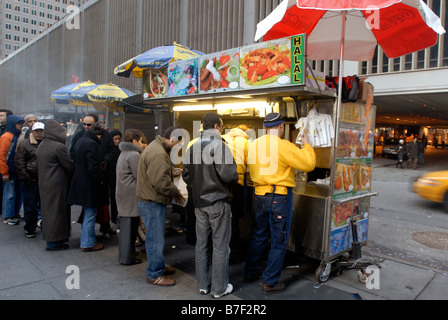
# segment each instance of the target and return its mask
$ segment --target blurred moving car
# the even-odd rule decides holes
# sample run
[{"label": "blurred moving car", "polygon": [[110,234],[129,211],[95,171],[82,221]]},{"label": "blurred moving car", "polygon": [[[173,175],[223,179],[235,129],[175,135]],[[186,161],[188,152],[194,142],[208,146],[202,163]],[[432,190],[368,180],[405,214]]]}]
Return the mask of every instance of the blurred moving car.
[{"label": "blurred moving car", "polygon": [[422,198],[433,202],[440,203],[444,205],[445,211],[448,211],[448,171],[437,171],[433,172],[425,173],[414,181],[412,187],[413,191]]},{"label": "blurred moving car", "polygon": [[393,138],[385,140],[382,151],[382,157],[395,158],[399,157],[397,155],[398,151],[399,139]]}]

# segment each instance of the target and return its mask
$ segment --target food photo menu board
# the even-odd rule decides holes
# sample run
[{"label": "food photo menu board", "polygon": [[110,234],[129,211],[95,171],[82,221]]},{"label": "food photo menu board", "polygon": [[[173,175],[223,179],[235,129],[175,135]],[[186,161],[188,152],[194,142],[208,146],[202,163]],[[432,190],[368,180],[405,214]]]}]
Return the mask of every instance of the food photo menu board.
[{"label": "food photo menu board", "polygon": [[306,72],[305,63],[305,55],[306,33],[294,36],[268,41],[200,56],[189,60],[171,62],[168,68],[144,70],[143,85],[144,98],[160,98],[212,93],[230,90],[260,89],[273,87],[293,85],[304,85]]},{"label": "food photo menu board", "polygon": [[376,107],[371,105],[371,100],[366,103],[345,103],[341,106],[338,136],[338,144],[335,151],[335,175],[333,196],[334,200],[347,200],[338,205],[332,205],[332,216],[329,254],[332,256],[351,248],[353,238],[350,220],[357,212],[358,207],[362,219],[357,223],[358,241],[362,242],[367,240],[368,221],[370,202],[370,197],[352,200],[350,198],[371,192],[373,154],[374,154],[374,128],[376,113]]},{"label": "food photo menu board", "polygon": [[361,242],[367,241],[368,223],[368,219],[370,203],[370,198],[367,197],[362,199],[349,201],[333,207],[333,210],[331,226],[330,241],[329,256],[333,256],[341,252],[351,248],[353,240],[352,227],[351,229],[350,219],[355,213],[356,207],[359,207],[359,211],[362,217],[362,218],[357,224],[358,241]]},{"label": "food photo menu board", "polygon": [[371,188],[372,168],[372,163],[374,151],[374,127],[376,112],[376,107],[358,103],[345,103],[341,107],[340,125],[338,135],[338,145],[335,150],[336,158],[334,191],[333,195],[335,200],[345,199],[370,192]]}]

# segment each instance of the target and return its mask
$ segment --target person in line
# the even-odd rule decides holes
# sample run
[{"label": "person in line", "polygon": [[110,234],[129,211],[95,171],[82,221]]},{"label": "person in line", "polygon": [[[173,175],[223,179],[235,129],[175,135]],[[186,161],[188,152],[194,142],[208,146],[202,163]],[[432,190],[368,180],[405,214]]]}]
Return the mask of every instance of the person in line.
[{"label": "person in line", "polygon": [[236,128],[231,129],[227,134],[223,136],[232,152],[234,158],[237,165],[237,171],[239,176],[238,183],[232,185],[232,194],[233,196],[231,205],[232,219],[232,229],[230,245],[230,263],[238,263],[244,261],[246,253],[247,247],[240,239],[240,220],[245,217],[247,212],[251,212],[254,188],[247,185],[247,178],[246,174],[247,170],[247,157],[249,141],[248,136],[245,131],[249,129],[245,125],[241,125]]},{"label": "person in line", "polygon": [[6,132],[6,129],[7,117],[14,114],[13,113],[11,110],[7,109],[0,109],[0,136],[3,135],[4,132]]},{"label": "person in line", "polygon": [[[200,294],[212,293],[212,297],[219,298],[233,291],[233,287],[229,280],[229,260],[230,250],[229,246],[231,235],[231,202],[232,198],[231,185],[238,182],[238,174],[236,164],[231,151],[221,136],[223,128],[223,122],[219,115],[214,113],[206,113],[202,119],[203,131],[200,139],[191,146],[187,151],[183,174],[184,181],[192,188],[193,200],[196,218],[196,234],[197,240],[195,250],[195,256],[196,276]],[[211,236],[212,250],[210,250],[209,236]]]},{"label": "person in line", "polygon": [[77,142],[75,146],[74,172],[67,201],[70,205],[79,205],[83,207],[83,214],[80,246],[83,252],[98,251],[104,248],[104,243],[96,243],[95,230],[95,224],[97,213],[97,208],[104,205],[101,195],[104,188],[104,175],[102,170],[99,150],[99,146],[105,130],[101,128],[98,123],[94,123]]},{"label": "person in line", "polygon": [[407,166],[408,168],[411,164],[412,162],[413,169],[416,170],[417,168],[418,155],[419,149],[419,145],[417,142],[418,137],[414,137],[412,141],[413,142],[408,143],[406,147],[407,149],[408,159]]},{"label": "person in line", "polygon": [[176,145],[181,142],[182,137],[173,135],[173,132],[179,128],[174,127],[170,127],[163,132],[162,136],[157,136],[156,139],[147,146],[141,156],[138,169],[136,193],[137,194],[139,211],[146,228],[145,245],[148,261],[148,266],[146,270],[147,282],[154,285],[167,286],[175,286],[176,280],[165,277],[175,272],[174,268],[166,266],[163,254],[165,243],[164,231],[165,227],[166,206],[170,204],[173,198],[177,199],[180,203],[184,199],[181,192],[173,182],[173,168],[170,156],[171,149]]},{"label": "person in line", "polygon": [[25,235],[28,238],[34,238],[38,220],[39,218],[40,207],[38,181],[38,167],[36,151],[43,139],[44,123],[37,122],[31,127],[29,137],[24,139],[17,147],[14,162],[19,180],[23,181],[24,188],[23,186],[24,202],[23,200],[25,227],[24,225]]},{"label": "person in line", "polygon": [[265,117],[264,124],[266,135],[260,137],[249,145],[248,164],[251,178],[254,183],[255,190],[254,203],[254,226],[248,252],[245,269],[245,281],[250,282],[259,278],[261,271],[261,259],[270,239],[270,245],[267,265],[262,275],[262,293],[267,294],[279,292],[285,289],[285,284],[280,282],[280,278],[289,235],[292,217],[293,188],[295,187],[295,173],[297,169],[306,172],[314,170],[316,163],[316,156],[314,150],[309,143],[308,135],[301,135],[305,146],[300,150],[296,145],[282,138],[285,130],[285,121],[279,113],[270,113]]},{"label": "person in line", "polygon": [[22,132],[18,140],[18,145],[24,140],[29,138],[33,125],[38,122],[38,120],[37,116],[33,115],[28,115],[25,117],[25,121],[24,128],[28,128],[26,132]]},{"label": "person in line", "polygon": [[120,153],[119,146],[122,140],[122,133],[118,130],[112,130],[110,133],[112,140],[114,144],[114,155],[115,156],[111,157],[109,172],[110,170],[109,188],[110,208],[111,222],[117,225],[118,223],[117,219],[118,217],[118,213],[116,199],[116,171],[117,163]]},{"label": "person in line", "polygon": [[14,164],[14,160],[18,139],[21,133],[25,120],[17,115],[12,115],[7,117],[6,131],[0,138],[0,172],[3,182],[3,193],[2,210],[4,223],[10,225],[16,225],[20,222],[17,218],[21,209],[22,203],[22,190],[20,181],[18,179]]},{"label": "person in line", "polygon": [[[13,113],[11,110],[7,109],[0,109],[0,138],[6,130],[7,117],[13,114]],[[2,194],[3,196],[3,182],[1,174],[0,175],[0,210],[2,207],[3,199]]]},{"label": "person in line", "polygon": [[120,218],[119,253],[119,264],[131,265],[143,262],[135,256],[135,242],[137,238],[140,221],[140,213],[138,207],[138,200],[136,194],[136,188],[139,162],[143,148],[142,140],[144,136],[142,131],[135,129],[127,129],[124,134],[124,141],[119,144],[119,148],[121,152],[117,162],[116,171],[117,180],[116,185],[116,197],[118,214]]},{"label": "person in line", "polygon": [[71,232],[71,207],[67,203],[67,199],[71,177],[73,173],[74,166],[65,143],[67,138],[66,129],[54,120],[48,120],[45,124],[43,135],[44,139],[40,144],[36,151],[38,172],[38,185],[40,196],[40,205],[42,217],[42,237],[46,244],[46,251],[66,250],[70,247],[66,242],[69,240]]},{"label": "person in line", "polygon": [[[100,225],[100,231],[105,238],[109,238],[113,235],[116,235],[116,231],[111,228],[110,221],[111,219],[109,210],[110,198],[109,188],[110,182],[115,176],[115,168],[113,165],[114,161],[117,157],[118,149],[113,142],[112,135],[107,130],[103,130],[103,134],[99,148],[99,154],[101,162],[101,166],[105,177],[103,184],[102,192],[98,195],[101,199],[100,202],[104,204],[97,209],[97,220]],[[96,123],[99,127],[98,116],[92,113],[86,115],[83,119],[83,123],[82,123],[84,130],[76,133],[73,137],[70,151],[70,155],[73,160],[75,160],[75,147],[80,138],[83,137],[85,132],[91,130],[92,126]]]},{"label": "person in line", "polygon": [[406,146],[403,139],[401,139],[400,141],[399,139],[399,144],[397,147],[397,156],[398,160],[396,164],[397,169],[400,164],[401,169],[403,169],[403,161],[406,154]]}]

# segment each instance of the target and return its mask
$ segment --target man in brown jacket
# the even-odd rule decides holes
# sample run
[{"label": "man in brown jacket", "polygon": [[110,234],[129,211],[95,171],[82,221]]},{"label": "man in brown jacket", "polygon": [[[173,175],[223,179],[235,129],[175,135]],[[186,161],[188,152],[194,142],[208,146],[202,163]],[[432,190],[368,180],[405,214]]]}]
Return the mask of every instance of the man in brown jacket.
[{"label": "man in brown jacket", "polygon": [[170,157],[170,152],[173,147],[180,142],[182,138],[173,134],[180,128],[172,127],[166,130],[162,136],[158,136],[143,152],[140,159],[137,177],[137,185],[136,190],[138,201],[139,210],[146,228],[146,233],[145,246],[148,259],[147,276],[147,282],[151,284],[165,286],[172,286],[176,281],[165,276],[174,273],[174,268],[166,268],[163,253],[165,242],[164,233],[166,206],[171,203],[172,198],[183,199],[181,192],[173,183],[173,174],[180,175],[181,171],[173,171],[172,163]]}]

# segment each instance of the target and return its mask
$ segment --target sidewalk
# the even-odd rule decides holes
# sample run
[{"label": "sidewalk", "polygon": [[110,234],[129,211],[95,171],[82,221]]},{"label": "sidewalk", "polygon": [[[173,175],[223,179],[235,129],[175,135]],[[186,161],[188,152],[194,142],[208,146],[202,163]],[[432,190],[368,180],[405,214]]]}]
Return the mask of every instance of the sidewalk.
[{"label": "sidewalk", "polygon": [[[104,239],[105,249],[97,252],[83,253],[79,248],[80,227],[78,223],[73,224],[73,235],[70,241],[70,249],[65,251],[47,252],[40,232],[34,240],[24,237],[23,222],[18,226],[0,225],[0,274],[0,300],[182,300],[211,301],[212,297],[198,294],[194,273],[194,248],[184,242],[184,236],[169,228],[166,238],[166,262],[176,268],[175,278],[177,283],[174,287],[166,288],[150,285],[145,282],[146,254],[139,253],[144,263],[132,266],[123,266],[118,264],[118,235],[109,240]],[[250,300],[264,301],[275,300],[354,300],[362,298],[367,300],[396,299],[404,300],[423,299],[447,299],[448,274],[435,272],[423,267],[404,263],[386,258],[381,264],[381,289],[371,290],[357,280],[357,270],[350,270],[332,278],[318,289],[314,288],[315,283],[314,272],[318,265],[316,261],[302,260],[294,261],[289,257],[288,262],[294,263],[293,267],[285,268],[282,278],[287,284],[287,289],[282,293],[266,296],[261,293],[261,281],[248,284],[242,281],[244,264],[232,265],[230,269],[230,279],[235,288],[233,293],[220,299],[225,301]],[[73,274],[65,269],[70,266],[79,267],[80,277],[80,289],[67,290],[66,281]],[[79,212],[75,206],[72,216],[76,218]],[[364,252],[365,259],[371,258]]]}]

